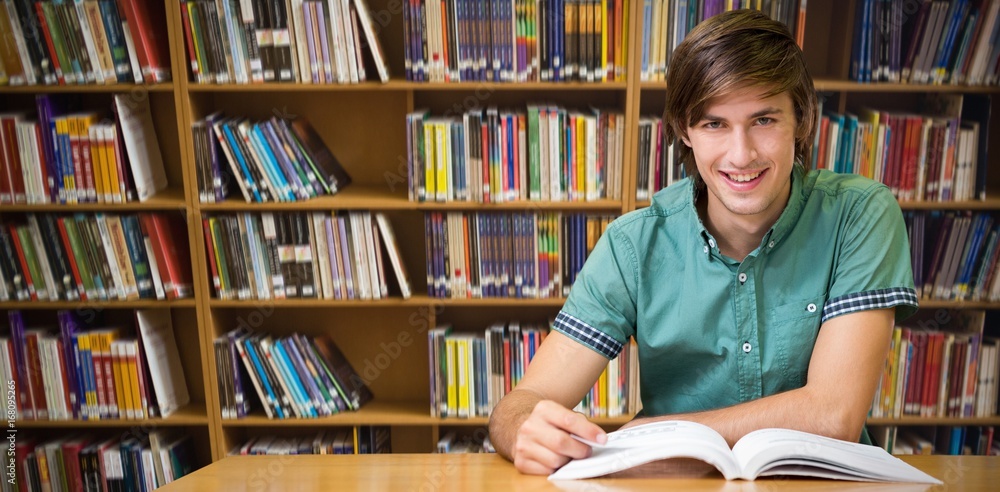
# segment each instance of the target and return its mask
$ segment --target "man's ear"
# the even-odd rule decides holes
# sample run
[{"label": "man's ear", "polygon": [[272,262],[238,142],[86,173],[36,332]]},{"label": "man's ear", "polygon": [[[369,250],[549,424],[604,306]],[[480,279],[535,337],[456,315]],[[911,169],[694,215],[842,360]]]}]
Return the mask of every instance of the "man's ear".
[{"label": "man's ear", "polygon": [[692,146],[686,135],[681,135],[680,138],[684,145],[690,148],[692,147]]}]

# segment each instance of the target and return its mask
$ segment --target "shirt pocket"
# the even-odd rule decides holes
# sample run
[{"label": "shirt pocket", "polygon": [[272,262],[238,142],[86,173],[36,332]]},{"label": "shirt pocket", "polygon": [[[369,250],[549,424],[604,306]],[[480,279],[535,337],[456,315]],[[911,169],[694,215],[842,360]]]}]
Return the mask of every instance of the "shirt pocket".
[{"label": "shirt pocket", "polygon": [[775,352],[776,359],[773,363],[782,380],[776,383],[776,391],[785,391],[803,386],[806,381],[808,366],[821,322],[823,308],[826,298],[825,294],[787,302],[768,311],[766,332],[768,340],[776,348]]}]

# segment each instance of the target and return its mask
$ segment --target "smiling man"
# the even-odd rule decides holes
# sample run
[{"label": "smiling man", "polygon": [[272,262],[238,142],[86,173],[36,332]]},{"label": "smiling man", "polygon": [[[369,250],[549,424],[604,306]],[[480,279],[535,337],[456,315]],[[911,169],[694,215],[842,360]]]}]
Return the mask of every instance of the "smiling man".
[{"label": "smiling man", "polygon": [[496,406],[490,420],[491,443],[523,473],[548,474],[572,459],[590,455],[590,447],[570,437],[574,434],[601,443],[607,438],[601,428],[571,410],[632,337],[638,344],[643,412],[629,425],[664,419],[694,420],[717,429],[731,444],[747,433],[766,427],[792,428],[849,441],[865,441],[864,423],[889,344],[893,322],[917,309],[905,227],[898,204],[884,185],[856,176],[804,170],[801,164],[815,135],[816,103],[814,89],[798,48],[785,26],[756,11],[734,11],[715,16],[695,28],[673,54],[669,74],[665,117],[669,136],[683,142],[680,156],[690,177],[656,194],[650,207],[627,214],[613,222],[590,255],[553,327],[518,386]]}]

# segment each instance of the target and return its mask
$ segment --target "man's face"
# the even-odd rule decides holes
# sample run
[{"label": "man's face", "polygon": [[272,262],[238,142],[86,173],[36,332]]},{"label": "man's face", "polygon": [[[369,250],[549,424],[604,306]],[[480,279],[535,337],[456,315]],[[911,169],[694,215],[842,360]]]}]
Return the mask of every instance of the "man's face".
[{"label": "man's face", "polygon": [[684,142],[692,148],[698,170],[710,193],[708,197],[708,217],[713,223],[758,221],[759,225],[770,227],[777,219],[786,204],[790,191],[790,177],[794,160],[796,121],[792,98],[786,93],[764,98],[765,89],[751,87],[738,90],[709,100],[704,116],[692,126],[688,127]]}]

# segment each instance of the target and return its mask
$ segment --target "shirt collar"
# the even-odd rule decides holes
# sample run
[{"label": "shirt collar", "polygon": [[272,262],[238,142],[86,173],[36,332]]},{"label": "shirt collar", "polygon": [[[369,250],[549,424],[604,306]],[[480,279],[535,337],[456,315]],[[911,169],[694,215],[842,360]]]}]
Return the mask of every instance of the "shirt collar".
[{"label": "shirt collar", "polygon": [[[788,234],[791,229],[798,221],[803,209],[807,194],[804,188],[804,167],[795,164],[792,171],[790,196],[785,208],[771,229],[763,236],[762,241],[757,251],[768,252],[779,244]],[[697,229],[707,253],[714,252],[718,253],[718,247],[717,242],[705,227],[703,222],[697,212],[697,189],[694,184],[695,180],[687,178],[686,183],[689,208],[696,224]]]}]

